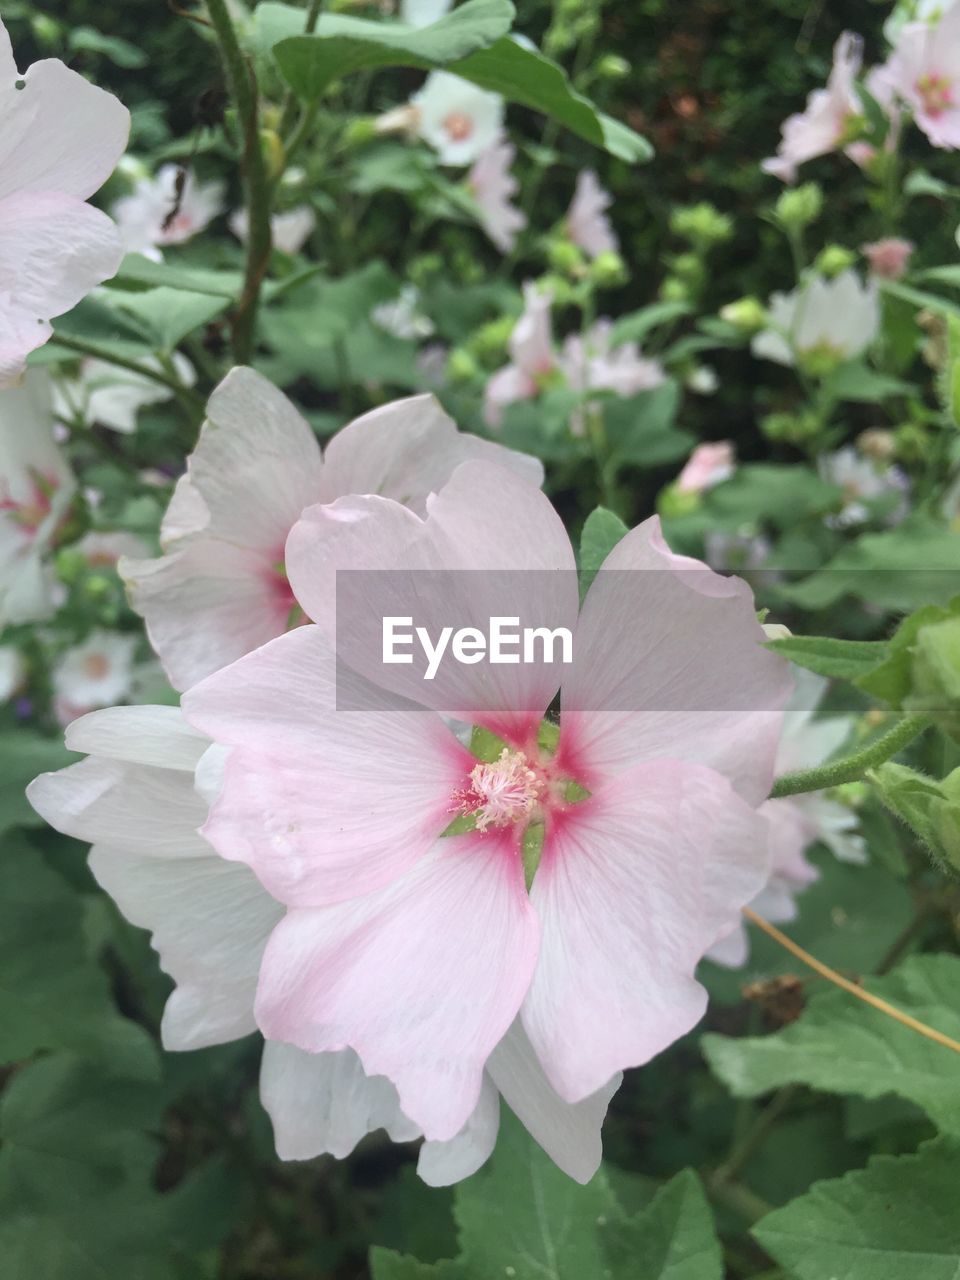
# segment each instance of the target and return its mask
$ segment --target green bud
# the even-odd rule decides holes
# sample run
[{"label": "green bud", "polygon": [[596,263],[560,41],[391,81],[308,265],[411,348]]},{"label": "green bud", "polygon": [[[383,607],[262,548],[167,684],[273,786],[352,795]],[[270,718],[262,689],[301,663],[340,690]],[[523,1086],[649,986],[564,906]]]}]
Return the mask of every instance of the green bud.
[{"label": "green bud", "polygon": [[822,342],[810,347],[798,350],[796,354],[798,367],[812,378],[822,379],[827,377],[834,372],[844,360],[844,354],[828,342]]},{"label": "green bud", "polygon": [[92,600],[102,600],[106,598],[113,592],[115,584],[106,576],[98,573],[89,575],[83,583],[83,590]]},{"label": "green bud", "polygon": [[716,244],[729,240],[733,234],[733,222],[729,216],[723,214],[708,202],[702,202],[695,205],[682,207],[673,210],[670,219],[670,228],[675,235],[687,239],[701,250],[705,250]]},{"label": "green bud", "polygon": [[81,578],[88,568],[88,562],[84,555],[72,547],[65,547],[56,553],[55,560],[56,574],[60,581],[71,586]]},{"label": "green bud", "polygon": [[756,297],[746,296],[724,306],[720,311],[720,318],[746,333],[752,334],[765,328],[768,322],[768,315],[765,307]]},{"label": "green bud", "polygon": [[481,374],[475,358],[465,348],[455,348],[449,354],[447,364],[447,372],[451,380],[463,382],[472,380]]},{"label": "green bud", "polygon": [[905,766],[888,762],[867,774],[883,803],[910,828],[938,863],[960,870],[960,768],[939,783]]},{"label": "green bud", "polygon": [[660,285],[659,296],[665,301],[685,302],[690,300],[690,291],[687,285],[677,277],[669,276]]},{"label": "green bud", "polygon": [[556,273],[549,273],[539,279],[539,286],[551,295],[555,306],[559,308],[573,304],[577,299],[577,288],[565,277]]},{"label": "green bud", "polygon": [[359,117],[350,121],[344,130],[343,137],[345,144],[350,147],[360,147],[374,140],[378,135],[374,117]]},{"label": "green bud", "polygon": [[812,410],[804,413],[792,414],[785,412],[778,412],[768,415],[762,419],[760,424],[763,434],[772,441],[789,443],[800,447],[817,436],[820,430],[820,419]]},{"label": "green bud", "polygon": [[61,39],[62,25],[47,15],[38,13],[31,16],[30,23],[34,37],[40,45],[50,46],[55,44]]},{"label": "green bud", "polygon": [[505,316],[484,325],[471,336],[467,349],[480,360],[500,357],[504,352],[515,325],[514,317]]},{"label": "green bud", "polygon": [[960,738],[960,616],[952,616],[920,628],[914,641],[911,668],[911,691],[904,700],[903,707],[908,714],[919,714],[927,716],[953,737]]},{"label": "green bud", "polygon": [[609,250],[599,254],[590,265],[588,274],[590,279],[600,287],[616,287],[626,282],[628,278],[627,268],[621,256],[616,252]]},{"label": "green bud", "polygon": [[442,273],[444,264],[442,256],[435,253],[421,254],[410,262],[409,269],[410,280],[420,287],[432,277]]},{"label": "green bud", "polygon": [[821,189],[816,183],[805,183],[798,187],[785,190],[777,200],[774,210],[776,218],[784,227],[796,230],[801,230],[816,221],[820,216],[823,205],[823,194]]},{"label": "green bud", "polygon": [[625,78],[631,73],[631,64],[624,58],[614,54],[605,54],[598,62],[595,69],[598,78],[609,81],[617,81]]},{"label": "green bud", "polygon": [[926,461],[932,444],[931,436],[925,427],[919,423],[907,422],[896,427],[893,434],[896,455],[900,460],[910,463]]},{"label": "green bud", "polygon": [[703,260],[696,254],[692,252],[673,256],[669,263],[674,274],[694,291],[703,285],[706,277],[706,273]]},{"label": "green bud", "polygon": [[698,493],[691,491],[680,491],[674,483],[661,490],[657,498],[657,509],[660,515],[666,518],[687,516],[698,510],[701,505],[701,498]]},{"label": "green bud", "polygon": [[281,175],[285,166],[285,148],[279,135],[274,129],[262,128],[259,132],[261,151],[268,176],[272,181]]},{"label": "green bud", "polygon": [[584,256],[579,247],[568,240],[556,238],[550,241],[548,245],[547,254],[550,266],[555,270],[575,278],[583,275],[586,268]]},{"label": "green bud", "polygon": [[814,269],[824,276],[831,278],[856,264],[857,256],[854,252],[839,245],[832,244],[825,247],[817,256],[814,262]]}]

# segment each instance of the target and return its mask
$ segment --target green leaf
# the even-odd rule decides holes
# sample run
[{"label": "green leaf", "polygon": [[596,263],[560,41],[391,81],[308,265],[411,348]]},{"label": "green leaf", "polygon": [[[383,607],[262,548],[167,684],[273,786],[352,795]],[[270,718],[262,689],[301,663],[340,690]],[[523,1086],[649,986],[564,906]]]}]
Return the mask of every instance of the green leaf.
[{"label": "green leaf", "polygon": [[690,303],[683,301],[659,301],[625,316],[617,321],[610,334],[610,346],[614,347],[630,341],[641,342],[653,330],[661,325],[668,324],[691,313],[693,309]]},{"label": "green leaf", "polygon": [[[957,1055],[840,990],[817,994],[799,1020],[778,1033],[763,1037],[731,1038],[708,1033],[701,1042],[711,1068],[736,1097],[754,1097],[789,1083],[801,1083],[828,1093],[878,1098],[891,1093],[917,1104],[943,1132],[960,1135],[960,1092],[957,1088]],[[956,1039],[960,1037],[960,1011],[956,995],[960,981],[960,957],[941,954],[913,956],[887,977],[866,979],[866,988],[904,1012]]]},{"label": "green leaf", "polygon": [[826,565],[799,583],[782,585],[778,591],[784,598],[807,609],[827,609],[848,594],[879,607],[899,612],[921,606],[930,600],[950,598],[960,591],[960,534],[918,513],[894,529],[861,535],[856,542],[848,544]]},{"label": "green leaf", "polygon": [[732,477],[711,489],[704,498],[704,505],[711,516],[739,524],[750,524],[767,519],[781,528],[788,529],[807,517],[820,514],[831,509],[839,498],[839,490],[821,479],[811,471],[792,465],[756,463],[739,466]]},{"label": "green leaf", "polygon": [[923,1145],[916,1154],[900,1156],[879,1155],[864,1168],[837,1179],[814,1184],[809,1193],[762,1218],[752,1233],[765,1250],[797,1280],[926,1280],[955,1280],[960,1271],[960,1232],[957,1225],[956,1190],[960,1176],[960,1146],[940,1139]]},{"label": "green leaf", "polygon": [[679,1174],[658,1191],[651,1204],[632,1219],[612,1220],[601,1226],[601,1241],[612,1275],[637,1280],[722,1280],[724,1273],[722,1251],[716,1235],[712,1214],[699,1179],[694,1172],[687,1170]]},{"label": "green leaf", "polygon": [[158,1069],[154,1045],[142,1028],[116,1013],[104,972],[87,952],[83,929],[83,899],[46,865],[40,853],[20,837],[6,836],[0,860],[0,1063],[21,1061],[38,1050],[71,1049],[98,1061],[108,1061],[121,1074],[147,1079],[154,1078]]},{"label": "green leaf", "polygon": [[110,288],[137,286],[155,286],[195,293],[204,293],[230,300],[237,296],[242,286],[242,276],[240,272],[221,271],[191,267],[187,268],[154,261],[134,252],[125,256],[117,274],[109,283]]},{"label": "green leaf", "polygon": [[[920,290],[900,282],[885,280],[880,282],[884,293],[902,300],[922,310],[926,309],[948,317],[960,317],[960,306],[935,294]],[[941,269],[940,280],[944,279]]]},{"label": "green leaf", "polygon": [[801,667],[829,678],[851,680],[870,672],[883,662],[888,653],[888,645],[882,641],[855,641],[817,636],[792,636],[768,642],[767,647]]},{"label": "green leaf", "polygon": [[[461,60],[496,41],[510,30],[515,11],[509,0],[469,0],[426,27],[416,28],[399,23],[377,22],[337,14],[321,15],[313,35],[295,34],[273,46],[274,55],[287,82],[299,96],[309,100],[319,97],[334,80],[361,70],[395,66],[409,66],[430,69]],[[263,19],[276,29],[278,14],[267,13]],[[303,11],[296,11],[299,21],[298,31],[303,31]],[[265,6],[269,10],[287,6]]]},{"label": "green leaf", "polygon": [[631,397],[609,396],[597,401],[602,405],[604,426],[609,452],[606,465],[614,472],[627,465],[645,468],[654,468],[677,462],[688,454],[696,442],[692,434],[675,426],[680,403],[680,390],[675,380],[669,379],[659,386],[641,392]]},{"label": "green leaf", "polygon": [[913,395],[917,393],[916,385],[876,372],[861,361],[849,361],[841,365],[823,381],[823,390],[827,395],[839,400],[867,403],[878,403],[891,396]]},{"label": "green leaf", "polygon": [[0,732],[0,835],[14,826],[30,826],[41,827],[45,824],[26,799],[25,788],[39,773],[57,770],[77,760],[77,754],[67,750],[60,738],[48,738],[24,726],[12,731]]},{"label": "green leaf", "polygon": [[587,517],[581,534],[579,556],[581,600],[583,599],[607,555],[628,532],[628,528],[619,516],[604,507],[598,507]]},{"label": "green leaf", "polygon": [[942,608],[937,605],[927,605],[917,610],[902,621],[886,646],[887,654],[885,660],[872,671],[862,673],[858,681],[859,686],[873,697],[886,701],[895,707],[900,707],[911,691],[912,685],[911,671],[913,660],[914,645],[922,628],[960,614],[960,598],[950,602],[949,608]]},{"label": "green leaf", "polygon": [[154,350],[171,353],[185,337],[220,316],[228,305],[226,298],[208,293],[194,293],[166,286],[160,286],[138,292],[116,291],[109,295],[113,305],[135,321]]},{"label": "green leaf", "polygon": [[72,51],[97,53],[105,56],[117,66],[124,69],[135,70],[146,66],[149,61],[147,53],[136,45],[118,37],[108,36],[88,26],[80,26],[70,31],[68,42],[69,47]]}]

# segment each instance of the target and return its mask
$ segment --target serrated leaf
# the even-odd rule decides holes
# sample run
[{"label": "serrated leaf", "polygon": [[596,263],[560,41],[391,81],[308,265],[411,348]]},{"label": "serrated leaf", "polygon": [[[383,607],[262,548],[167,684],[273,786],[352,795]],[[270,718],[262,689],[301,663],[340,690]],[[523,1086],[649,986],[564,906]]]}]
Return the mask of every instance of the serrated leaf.
[{"label": "serrated leaf", "polygon": [[797,1280],[915,1280],[955,1280],[960,1271],[960,1228],[956,1204],[956,1189],[960,1175],[960,1146],[940,1139],[925,1145],[915,1154],[901,1156],[877,1155],[866,1167],[834,1180],[816,1183],[808,1193],[763,1218],[752,1233],[766,1251]]},{"label": "serrated leaf", "polygon": [[[773,1036],[736,1038],[707,1034],[701,1043],[713,1071],[737,1097],[754,1097],[789,1083],[801,1083],[828,1093],[876,1098],[893,1093],[921,1107],[942,1131],[960,1136],[960,1097],[957,1055],[844,992],[833,989],[815,996],[799,1020]],[[942,954],[913,956],[887,977],[865,980],[867,989],[915,1018],[953,1038],[960,1039],[960,1011],[956,995],[960,981],[960,957]]]},{"label": "serrated leaf", "polygon": [[852,680],[873,670],[886,658],[888,651],[886,643],[882,641],[854,641],[815,636],[792,636],[768,642],[767,647],[782,655],[798,666],[829,678]]},{"label": "serrated leaf", "polygon": [[600,1226],[601,1242],[612,1276],[633,1280],[723,1280],[723,1258],[711,1211],[699,1179],[695,1173],[688,1170],[679,1174],[658,1191],[651,1204],[633,1218],[610,1221]]}]

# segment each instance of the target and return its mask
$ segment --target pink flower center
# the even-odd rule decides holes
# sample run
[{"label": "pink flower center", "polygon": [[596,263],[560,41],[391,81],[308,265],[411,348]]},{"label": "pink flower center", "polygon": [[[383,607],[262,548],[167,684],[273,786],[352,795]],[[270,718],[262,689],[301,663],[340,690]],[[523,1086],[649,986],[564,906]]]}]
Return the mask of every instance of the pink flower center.
[{"label": "pink flower center", "polygon": [[443,126],[451,141],[460,142],[465,141],[470,138],[474,130],[474,122],[470,116],[462,112],[452,112],[444,119]]},{"label": "pink flower center", "polygon": [[529,821],[547,789],[547,783],[542,770],[532,767],[523,751],[512,751],[505,747],[495,762],[479,762],[469,774],[469,786],[454,794],[456,812],[474,815],[477,830],[483,832],[490,826],[504,827]]},{"label": "pink flower center", "polygon": [[952,97],[952,83],[949,77],[941,74],[930,72],[920,77],[915,86],[925,113],[934,118],[939,116],[953,104]]},{"label": "pink flower center", "polygon": [[109,659],[104,654],[91,654],[84,659],[83,664],[84,673],[90,678],[95,680],[99,680],[105,677],[108,673],[110,669]]},{"label": "pink flower center", "polygon": [[29,495],[24,501],[17,501],[8,495],[0,499],[0,511],[7,513],[8,519],[31,538],[35,537],[51,512],[52,506],[52,499],[58,488],[56,478],[46,476],[40,471],[30,470],[31,486]]}]

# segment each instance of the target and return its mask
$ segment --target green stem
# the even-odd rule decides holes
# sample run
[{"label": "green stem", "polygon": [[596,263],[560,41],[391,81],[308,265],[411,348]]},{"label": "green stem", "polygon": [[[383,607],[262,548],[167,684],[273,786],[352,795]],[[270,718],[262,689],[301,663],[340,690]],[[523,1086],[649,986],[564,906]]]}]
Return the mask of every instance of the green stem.
[{"label": "green stem", "polygon": [[706,1188],[709,1196],[715,1203],[729,1209],[739,1217],[752,1224],[773,1210],[773,1206],[741,1183],[713,1177],[706,1182]]},{"label": "green stem", "polygon": [[[287,93],[284,99],[280,122],[278,131],[281,138],[285,138],[293,127],[298,101],[297,96],[291,88]],[[315,31],[319,18],[323,0],[310,0],[307,10],[303,35],[312,35]]]},{"label": "green stem", "polygon": [[711,1179],[718,1183],[728,1183],[733,1182],[756,1149],[761,1145],[773,1128],[777,1121],[793,1100],[798,1092],[798,1086],[788,1085],[779,1090],[772,1100],[756,1117],[753,1124],[739,1141],[734,1146],[726,1160],[716,1170]]},{"label": "green stem", "polygon": [[251,68],[241,49],[224,0],[207,0],[207,10],[217,37],[231,92],[236,104],[243,140],[242,164],[248,220],[247,253],[244,287],[233,317],[232,339],[234,357],[238,364],[249,363],[253,352],[253,342],[260,289],[269,261],[272,245],[270,218],[271,189],[260,144],[257,84]]},{"label": "green stem", "polygon": [[819,790],[862,779],[866,772],[894,756],[927,728],[930,722],[924,716],[911,716],[905,718],[861,750],[843,759],[814,768],[783,775],[775,781],[770,793],[770,799]]},{"label": "green stem", "polygon": [[98,359],[129,371],[166,387],[193,411],[199,411],[202,416],[205,407],[203,399],[190,388],[186,387],[176,376],[115,353],[109,349],[57,331],[52,340],[54,345],[82,356]]}]

